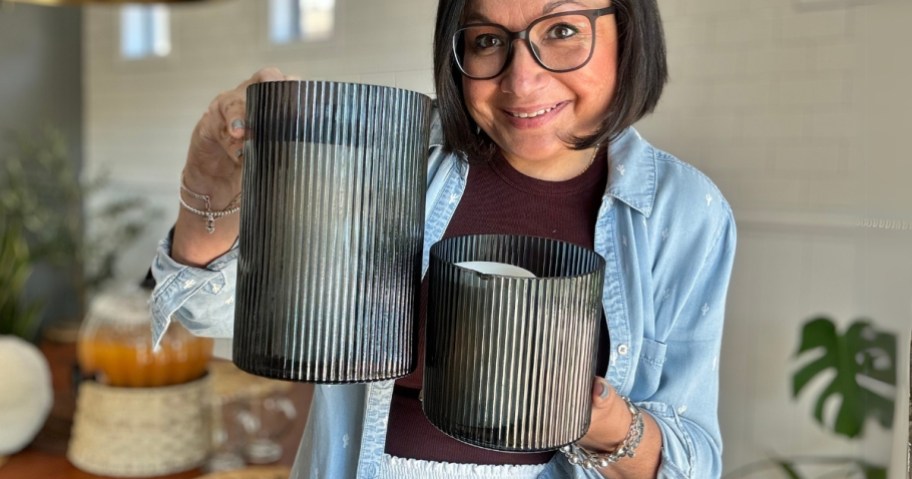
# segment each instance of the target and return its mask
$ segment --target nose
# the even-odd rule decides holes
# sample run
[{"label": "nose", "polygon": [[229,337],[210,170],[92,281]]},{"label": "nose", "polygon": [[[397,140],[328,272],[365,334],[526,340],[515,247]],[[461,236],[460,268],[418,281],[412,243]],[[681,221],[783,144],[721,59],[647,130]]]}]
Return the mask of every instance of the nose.
[{"label": "nose", "polygon": [[522,97],[541,89],[547,84],[549,78],[548,71],[539,65],[532,52],[533,45],[526,40],[516,39],[512,53],[512,58],[508,59],[509,64],[501,77],[500,86],[502,91]]}]

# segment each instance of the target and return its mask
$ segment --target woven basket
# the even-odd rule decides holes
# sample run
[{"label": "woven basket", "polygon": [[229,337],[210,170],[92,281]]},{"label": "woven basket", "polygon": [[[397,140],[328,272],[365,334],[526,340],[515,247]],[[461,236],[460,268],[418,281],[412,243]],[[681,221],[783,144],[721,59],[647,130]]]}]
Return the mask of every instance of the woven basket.
[{"label": "woven basket", "polygon": [[80,386],[67,458],[77,467],[87,472],[108,476],[139,477],[163,475],[195,468],[203,463],[209,450],[208,411],[209,377],[181,385],[157,388],[129,388],[105,386],[91,381],[83,382]]},{"label": "woven basket", "polygon": [[248,373],[240,369],[231,362],[215,360],[209,363],[209,375],[211,382],[211,389],[214,400],[222,403],[226,403],[237,400],[244,400],[264,397],[274,393],[284,393],[291,390],[293,383],[289,382],[265,378]]}]

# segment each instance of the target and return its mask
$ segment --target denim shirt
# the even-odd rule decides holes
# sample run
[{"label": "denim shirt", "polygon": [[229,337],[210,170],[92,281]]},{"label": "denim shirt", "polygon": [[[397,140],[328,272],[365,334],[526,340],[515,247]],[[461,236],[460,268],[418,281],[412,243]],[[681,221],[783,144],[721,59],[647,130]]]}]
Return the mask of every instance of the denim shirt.
[{"label": "denim shirt", "polygon": [[[594,246],[606,260],[603,305],[612,347],[607,371],[601,372],[618,391],[655,419],[663,436],[659,477],[704,479],[720,477],[722,444],[717,414],[719,382],[719,358],[727,289],[734,257],[736,233],[732,210],[715,185],[695,168],[650,145],[631,127],[611,143],[608,153],[609,180],[596,221]],[[295,464],[293,478],[376,478],[384,451],[393,380],[366,384],[316,386],[307,424]],[[174,317],[196,334],[218,337],[232,336],[237,245],[204,268],[191,268],[171,260],[168,238],[161,242],[152,267],[157,284],[151,299],[154,341],[158,341]],[[444,152],[433,136],[429,160],[422,272],[427,273],[429,247],[441,238],[464,192],[469,166],[459,155]],[[600,478],[599,473],[571,465],[562,454],[556,454],[539,478]]]}]

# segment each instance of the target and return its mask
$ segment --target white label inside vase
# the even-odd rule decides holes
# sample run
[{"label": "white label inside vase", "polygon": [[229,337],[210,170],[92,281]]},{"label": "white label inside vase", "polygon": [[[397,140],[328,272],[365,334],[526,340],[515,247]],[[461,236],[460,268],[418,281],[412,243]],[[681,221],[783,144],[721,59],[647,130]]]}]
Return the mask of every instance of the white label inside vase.
[{"label": "white label inside vase", "polygon": [[529,278],[535,278],[534,274],[526,269],[507,263],[484,261],[470,261],[455,263],[456,266],[475,271],[483,274],[512,277]]}]

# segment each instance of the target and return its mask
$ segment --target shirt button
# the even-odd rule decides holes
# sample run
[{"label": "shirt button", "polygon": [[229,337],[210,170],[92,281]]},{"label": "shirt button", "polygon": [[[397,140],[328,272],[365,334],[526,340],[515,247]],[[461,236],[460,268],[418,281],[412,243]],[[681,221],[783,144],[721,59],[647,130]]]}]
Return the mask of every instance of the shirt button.
[{"label": "shirt button", "polygon": [[628,347],[626,344],[622,344],[618,346],[617,351],[620,355],[624,356],[627,355],[628,351]]}]

